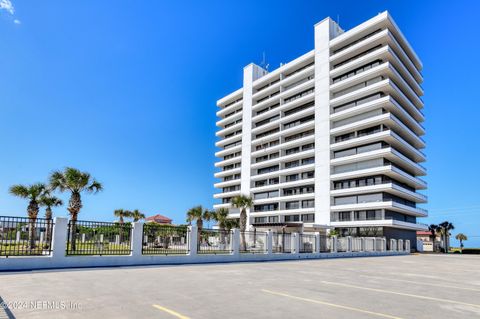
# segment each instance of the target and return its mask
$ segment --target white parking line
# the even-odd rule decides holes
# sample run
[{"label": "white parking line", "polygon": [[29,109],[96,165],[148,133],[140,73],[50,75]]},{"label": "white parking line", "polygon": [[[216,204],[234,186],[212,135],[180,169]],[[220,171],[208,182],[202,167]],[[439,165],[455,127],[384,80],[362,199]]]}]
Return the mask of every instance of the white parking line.
[{"label": "white parking line", "polygon": [[321,283],[327,284],[358,289],[371,291],[398,295],[414,298],[427,300],[443,302],[456,304],[475,307],[480,308],[480,304],[473,304],[452,300],[448,299],[436,298],[427,296],[419,295],[404,293],[399,292],[373,288],[364,287],[341,283],[331,282],[325,281],[321,281]]},{"label": "white parking line", "polygon": [[175,311],[159,305],[154,304],[152,305],[155,309],[156,308],[170,314],[171,315],[180,319],[190,319],[189,317],[182,315]]},{"label": "white parking line", "polygon": [[362,277],[370,278],[374,278],[382,280],[398,281],[399,282],[412,283],[418,285],[425,285],[439,287],[455,289],[459,289],[463,290],[474,291],[480,292],[480,289],[464,287],[455,286],[440,284],[427,283],[423,281],[415,281],[400,279],[381,277],[377,276],[363,275],[359,275]]},{"label": "white parking line", "polygon": [[262,289],[262,293],[263,292],[274,295],[285,297],[292,299],[323,305],[342,309],[360,313],[368,314],[380,317],[392,319],[401,319],[403,318],[382,313],[370,311],[362,309],[347,306],[343,305],[335,304],[328,302],[312,299],[300,297],[280,292],[273,291],[264,289]]}]

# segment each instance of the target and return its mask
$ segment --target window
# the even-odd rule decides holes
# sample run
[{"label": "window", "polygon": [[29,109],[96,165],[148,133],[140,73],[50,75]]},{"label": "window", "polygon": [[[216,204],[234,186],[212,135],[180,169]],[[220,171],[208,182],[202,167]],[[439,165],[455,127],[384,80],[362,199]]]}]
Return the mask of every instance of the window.
[{"label": "window", "polygon": [[263,174],[271,172],[278,171],[279,169],[278,165],[274,165],[276,166],[272,166],[263,168],[257,170],[257,175]]},{"label": "window", "polygon": [[285,205],[285,209],[289,210],[290,209],[298,209],[300,207],[300,203],[297,201],[294,201],[290,202],[286,202]]},{"label": "window", "polygon": [[285,222],[296,222],[300,221],[300,216],[298,215],[286,215],[284,218]]},{"label": "window", "polygon": [[276,203],[274,204],[268,204],[258,205],[254,205],[254,210],[255,212],[268,211],[273,211],[278,209],[278,204]]},{"label": "window", "polygon": [[354,76],[363,72],[379,65],[383,62],[379,59],[355,69],[337,77],[333,78],[333,83],[337,83],[346,79]]},{"label": "window", "polygon": [[277,190],[278,191],[273,191],[258,193],[254,194],[254,199],[262,199],[278,197],[279,195],[279,191]]},{"label": "window", "polygon": [[314,171],[308,171],[310,172],[306,172],[302,173],[301,178],[303,179],[314,178]]},{"label": "window", "polygon": [[285,163],[285,167],[286,169],[296,167],[300,165],[300,164],[299,160],[294,160],[296,161],[287,162]]},{"label": "window", "polygon": [[309,157],[311,158],[302,159],[302,165],[304,165],[313,164],[314,162],[314,157]]},{"label": "window", "polygon": [[313,199],[311,200],[302,200],[302,208],[314,208],[314,201]]},{"label": "window", "polygon": [[284,116],[288,116],[292,114],[296,113],[311,107],[314,106],[314,101],[307,103],[297,107],[284,112]]},{"label": "window", "polygon": [[314,130],[312,129],[307,131],[299,133],[285,137],[285,142],[289,142],[294,140],[314,134]]},{"label": "window", "polygon": [[302,214],[302,216],[301,217],[303,222],[313,223],[314,221],[314,214]]}]

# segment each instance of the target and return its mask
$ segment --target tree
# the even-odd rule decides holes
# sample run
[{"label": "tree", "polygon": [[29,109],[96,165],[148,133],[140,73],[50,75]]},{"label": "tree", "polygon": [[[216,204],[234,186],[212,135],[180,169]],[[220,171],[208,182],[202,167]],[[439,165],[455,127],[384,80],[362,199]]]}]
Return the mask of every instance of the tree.
[{"label": "tree", "polygon": [[454,225],[446,220],[438,225],[440,227],[442,235],[444,239],[444,247],[445,253],[448,253],[449,247],[449,241],[450,231],[454,229]]},{"label": "tree", "polygon": [[132,217],[132,212],[128,211],[129,210],[118,209],[114,211],[114,216],[119,217],[119,224],[120,228],[119,235],[119,242],[121,243],[123,242],[124,218],[127,218]]},{"label": "tree", "polygon": [[224,208],[219,208],[211,214],[212,219],[216,221],[218,225],[220,232],[220,240],[221,244],[225,244],[226,224],[226,223],[228,219],[229,213],[228,209]]},{"label": "tree", "polygon": [[42,183],[37,183],[32,185],[14,185],[10,187],[9,191],[12,195],[29,200],[29,203],[27,208],[27,212],[29,220],[28,233],[28,249],[35,249],[35,222],[38,216],[39,208],[39,201],[42,196],[44,196],[47,191],[46,185]]},{"label": "tree", "polygon": [[137,222],[142,219],[145,219],[145,214],[141,213],[138,209],[136,209],[131,212],[131,216],[129,217],[133,218],[133,222]]},{"label": "tree", "polygon": [[430,236],[429,236],[432,240],[432,250],[435,251],[435,241],[437,234],[437,233],[439,230],[439,226],[435,224],[430,224],[428,227],[429,233],[430,231]]},{"label": "tree", "polygon": [[203,227],[203,221],[206,220],[210,220],[212,215],[212,214],[209,210],[205,209],[200,205],[192,208],[187,211],[187,217],[186,221],[191,225],[192,221],[195,221],[197,226],[198,239],[198,243],[200,243],[201,235]]},{"label": "tree", "polygon": [[97,193],[103,189],[102,184],[95,180],[90,174],[71,167],[66,167],[63,172],[61,171],[53,171],[50,177],[50,187],[54,190],[58,190],[63,193],[67,191],[71,194],[67,210],[69,211],[71,219],[71,247],[72,251],[76,251],[76,222],[80,211],[83,206],[81,198],[81,193]]},{"label": "tree", "polygon": [[44,206],[45,208],[45,218],[47,221],[46,238],[46,242],[50,244],[51,236],[51,227],[53,214],[52,211],[52,207],[57,207],[63,205],[63,201],[60,199],[54,196],[49,193],[46,193],[41,197],[39,202],[40,206]]},{"label": "tree", "polygon": [[468,237],[462,233],[460,233],[456,235],[455,238],[457,240],[460,242],[460,252],[463,253],[463,248],[464,246],[463,241],[469,240],[468,239]]},{"label": "tree", "polygon": [[246,246],[245,233],[247,222],[247,215],[246,210],[247,208],[251,208],[253,205],[253,199],[248,196],[241,195],[234,197],[232,200],[232,205],[236,208],[237,208],[241,209],[240,216],[240,223],[241,241],[240,250],[246,250]]}]

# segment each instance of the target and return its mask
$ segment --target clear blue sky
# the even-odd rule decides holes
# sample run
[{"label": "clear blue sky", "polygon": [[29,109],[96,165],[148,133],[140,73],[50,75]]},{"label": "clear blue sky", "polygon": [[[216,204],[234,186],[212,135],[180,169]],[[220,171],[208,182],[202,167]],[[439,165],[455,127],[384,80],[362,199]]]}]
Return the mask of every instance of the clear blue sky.
[{"label": "clear blue sky", "polygon": [[[25,215],[27,202],[8,195],[8,187],[13,184],[45,181],[51,170],[72,166],[88,171],[104,184],[106,191],[94,196],[84,196],[84,207],[79,218],[90,220],[111,220],[114,208],[139,209],[147,214],[163,213],[178,223],[184,222],[185,210],[194,205],[213,206],[216,100],[242,85],[242,68],[250,62],[260,63],[264,50],[271,68],[291,60],[313,48],[313,25],[327,16],[340,20],[341,26],[346,30],[388,9],[424,63],[424,78],[427,150],[428,188],[430,217],[421,222],[453,221],[457,230],[470,236],[467,246],[480,246],[480,237],[479,148],[478,119],[480,115],[478,92],[480,33],[479,5],[477,1],[364,1],[359,8],[358,1],[198,1],[52,1],[11,0],[15,10],[12,14],[7,0],[0,1],[0,67],[0,215]],[[55,211],[56,216],[67,216],[63,206]]]}]

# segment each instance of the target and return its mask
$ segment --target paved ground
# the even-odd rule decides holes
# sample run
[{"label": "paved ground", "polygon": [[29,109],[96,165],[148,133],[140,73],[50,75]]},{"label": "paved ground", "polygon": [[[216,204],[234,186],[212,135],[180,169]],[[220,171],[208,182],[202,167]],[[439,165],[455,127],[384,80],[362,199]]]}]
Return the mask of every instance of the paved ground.
[{"label": "paved ground", "polygon": [[[11,308],[4,317],[23,318],[201,318],[423,318],[480,318],[480,256],[438,255],[401,256],[278,262],[217,264],[203,265],[135,267],[6,273],[0,274],[0,295]],[[67,309],[51,309],[47,308],[71,308]]]}]

